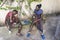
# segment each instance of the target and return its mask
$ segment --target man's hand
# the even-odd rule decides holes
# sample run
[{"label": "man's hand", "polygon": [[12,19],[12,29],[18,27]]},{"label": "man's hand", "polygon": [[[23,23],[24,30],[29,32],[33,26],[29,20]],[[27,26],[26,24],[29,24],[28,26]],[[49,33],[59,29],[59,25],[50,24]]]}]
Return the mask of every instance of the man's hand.
[{"label": "man's hand", "polygon": [[12,20],[10,20],[10,23],[12,23]]},{"label": "man's hand", "polygon": [[32,23],[36,23],[36,22],[41,20],[42,19],[38,19],[36,20]]}]

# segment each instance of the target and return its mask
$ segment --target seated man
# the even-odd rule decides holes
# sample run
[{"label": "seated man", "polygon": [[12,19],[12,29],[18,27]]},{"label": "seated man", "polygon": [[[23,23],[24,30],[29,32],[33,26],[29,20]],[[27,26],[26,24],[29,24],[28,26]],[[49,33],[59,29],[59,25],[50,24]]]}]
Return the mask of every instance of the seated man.
[{"label": "seated man", "polygon": [[17,35],[20,35],[20,33],[22,29],[22,25],[18,17],[18,11],[16,10],[12,10],[14,11],[8,12],[8,14],[6,16],[5,23],[8,29],[9,29],[9,33],[11,33],[11,29],[14,23],[19,24],[18,27],[18,31]]}]

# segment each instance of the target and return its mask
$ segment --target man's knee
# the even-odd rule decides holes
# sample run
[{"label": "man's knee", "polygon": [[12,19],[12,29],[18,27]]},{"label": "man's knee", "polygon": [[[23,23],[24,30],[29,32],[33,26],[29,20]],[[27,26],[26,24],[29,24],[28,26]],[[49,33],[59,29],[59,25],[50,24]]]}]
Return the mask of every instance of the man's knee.
[{"label": "man's knee", "polygon": [[18,29],[22,29],[22,25],[20,25],[19,24]]}]

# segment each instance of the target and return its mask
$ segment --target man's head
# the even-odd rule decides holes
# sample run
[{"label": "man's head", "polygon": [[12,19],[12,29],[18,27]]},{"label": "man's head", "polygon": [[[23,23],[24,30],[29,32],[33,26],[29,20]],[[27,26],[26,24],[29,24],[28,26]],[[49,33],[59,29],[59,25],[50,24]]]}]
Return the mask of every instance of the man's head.
[{"label": "man's head", "polygon": [[18,14],[18,11],[16,10],[11,11],[13,12],[13,15]]},{"label": "man's head", "polygon": [[42,5],[41,4],[37,4],[39,5],[36,5],[36,10],[39,10],[40,9]]}]

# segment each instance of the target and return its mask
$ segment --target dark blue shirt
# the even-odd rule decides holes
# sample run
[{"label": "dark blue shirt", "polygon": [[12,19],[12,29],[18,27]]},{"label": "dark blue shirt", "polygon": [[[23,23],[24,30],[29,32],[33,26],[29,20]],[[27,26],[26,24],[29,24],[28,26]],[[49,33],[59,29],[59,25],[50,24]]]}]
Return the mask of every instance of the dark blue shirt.
[{"label": "dark blue shirt", "polygon": [[34,10],[34,13],[38,15],[39,15],[43,13],[43,10],[41,9],[37,10]]},{"label": "dark blue shirt", "polygon": [[43,10],[41,9],[37,10],[34,10],[35,16],[36,14],[37,19],[40,19],[41,17],[42,12],[43,14]]}]

